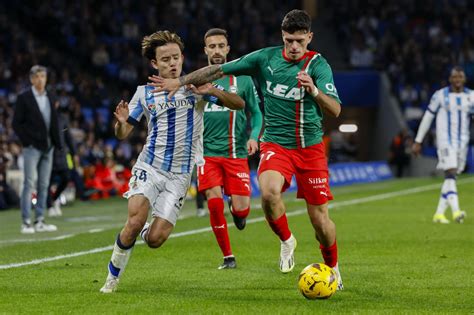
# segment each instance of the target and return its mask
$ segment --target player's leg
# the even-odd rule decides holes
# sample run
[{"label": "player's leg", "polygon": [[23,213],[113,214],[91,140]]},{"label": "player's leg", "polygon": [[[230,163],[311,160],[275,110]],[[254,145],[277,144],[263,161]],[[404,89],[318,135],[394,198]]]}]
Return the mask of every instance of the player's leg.
[{"label": "player's leg", "polygon": [[286,209],[282,199],[281,192],[285,182],[285,178],[278,171],[269,170],[259,174],[259,184],[262,196],[262,206],[265,213],[266,219],[273,232],[280,238],[280,271],[284,273],[291,272],[295,264],[294,257],[294,251],[296,247],[296,241],[289,228],[286,213]]},{"label": "player's leg", "polygon": [[320,248],[325,264],[334,269],[338,277],[338,291],[343,289],[342,279],[339,271],[338,260],[338,251],[336,239],[336,227],[334,223],[330,218],[328,212],[328,202],[318,205],[311,204],[307,202],[307,209],[311,223],[315,231],[315,235],[320,244]]},{"label": "player's leg", "polygon": [[[455,184],[456,174],[455,169],[449,169],[444,171],[445,179],[441,188],[440,197],[438,203],[437,209],[433,218],[433,223],[439,223],[448,224],[449,220],[446,218],[445,213],[446,209],[450,206],[450,199],[456,209],[456,204],[455,201],[453,202],[453,197],[456,193],[457,198],[457,192],[453,188],[453,181],[455,189]],[[457,207],[459,207],[458,203]]]},{"label": "player's leg", "polygon": [[137,237],[146,222],[150,205],[149,201],[144,195],[132,195],[128,201],[128,216],[127,221],[124,227],[117,237],[109,265],[109,271],[106,282],[100,291],[103,293],[110,293],[115,291],[119,282],[119,278],[123,273],[130,257]]},{"label": "player's leg", "polygon": [[221,186],[215,186],[205,190],[205,194],[208,201],[208,206],[210,217],[210,223],[217,242],[223,255],[223,263],[217,269],[231,269],[236,268],[236,264],[235,257],[232,252],[228,231],[227,222],[224,213],[224,204]]},{"label": "player's leg", "polygon": [[158,248],[162,246],[164,242],[168,239],[174,227],[174,225],[165,219],[159,217],[155,217],[152,222],[149,226],[142,230],[142,237],[146,243],[150,248]]},{"label": "player's leg", "polygon": [[237,159],[226,159],[223,164],[224,174],[224,193],[229,196],[229,206],[235,226],[240,230],[244,230],[246,223],[246,219],[250,210],[250,197],[251,193],[250,172],[247,158],[239,158]]},{"label": "player's leg", "polygon": [[227,222],[224,213],[224,202],[222,194],[223,179],[224,175],[222,165],[224,159],[219,158],[205,157],[205,165],[198,167],[198,190],[204,193],[207,199],[207,203],[209,211],[210,224],[218,244],[223,255],[223,264],[218,267],[220,269],[236,268],[235,258],[232,252],[228,232]]},{"label": "player's leg", "polygon": [[258,172],[258,177],[262,201],[262,207],[265,213],[266,219],[273,232],[280,238],[280,271],[284,273],[290,272],[294,267],[295,263],[294,258],[294,253],[297,243],[289,228],[287,218],[285,213],[286,209],[282,197],[282,192],[289,188],[294,170],[293,163],[291,159],[291,152],[276,144],[270,143],[261,143],[261,149],[260,162]]}]

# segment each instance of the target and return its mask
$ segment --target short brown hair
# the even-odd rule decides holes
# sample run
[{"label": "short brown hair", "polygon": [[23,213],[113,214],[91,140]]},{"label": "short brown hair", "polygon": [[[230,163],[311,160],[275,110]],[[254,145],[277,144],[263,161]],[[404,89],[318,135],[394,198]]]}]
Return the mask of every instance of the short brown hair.
[{"label": "short brown hair", "polygon": [[284,18],[282,22],[281,29],[286,32],[292,34],[298,31],[303,31],[310,32],[311,26],[311,18],[307,12],[303,10],[299,10],[295,9],[287,13]]},{"label": "short brown hair", "polygon": [[211,28],[205,33],[204,37],[204,41],[209,37],[214,36],[221,35],[228,39],[228,35],[226,30],[225,29],[217,28]]},{"label": "short brown hair", "polygon": [[184,49],[184,44],[179,36],[175,33],[166,30],[164,31],[159,31],[152,34],[144,37],[142,41],[142,55],[151,61],[156,58],[156,48],[165,45],[169,43],[174,43],[178,45],[182,54]]}]

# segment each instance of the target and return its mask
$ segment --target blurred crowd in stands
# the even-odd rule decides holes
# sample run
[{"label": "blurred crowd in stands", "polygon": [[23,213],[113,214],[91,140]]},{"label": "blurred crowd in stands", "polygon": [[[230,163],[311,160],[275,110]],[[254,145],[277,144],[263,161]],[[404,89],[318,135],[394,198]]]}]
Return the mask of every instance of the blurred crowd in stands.
[{"label": "blurred crowd in stands", "polygon": [[[332,25],[336,28],[348,62],[353,69],[375,69],[387,72],[391,80],[393,93],[399,101],[411,132],[415,132],[434,91],[448,85],[447,80],[450,68],[455,64],[464,67],[468,81],[467,86],[473,89],[474,75],[474,2],[463,0],[403,0],[395,1],[373,0],[334,0],[326,2],[332,10]],[[428,145],[434,145],[433,134],[428,140]]]},{"label": "blurred crowd in stands", "polygon": [[18,93],[30,86],[28,72],[32,65],[41,64],[48,67],[48,92],[58,95],[60,119],[66,120],[76,146],[75,168],[79,169],[86,186],[99,196],[123,192],[129,171],[142,148],[146,135],[145,124],[126,141],[117,141],[113,133],[113,111],[120,98],[129,101],[137,85],[146,83],[148,75],[154,73],[145,59],[141,55],[141,38],[159,29],[169,29],[178,32],[185,44],[185,73],[208,64],[203,51],[203,35],[209,28],[218,26],[228,29],[231,48],[230,59],[271,44],[276,45],[281,43],[280,27],[281,19],[288,10],[299,5],[299,1],[277,1],[268,3],[249,1],[234,2],[218,0],[210,2],[193,0],[159,1],[154,2],[121,0],[113,2],[88,0],[75,2],[57,0],[47,1],[32,0],[26,5],[20,2],[2,2],[0,13],[0,157],[5,168],[14,169],[22,168],[21,147],[11,127],[14,106]]}]

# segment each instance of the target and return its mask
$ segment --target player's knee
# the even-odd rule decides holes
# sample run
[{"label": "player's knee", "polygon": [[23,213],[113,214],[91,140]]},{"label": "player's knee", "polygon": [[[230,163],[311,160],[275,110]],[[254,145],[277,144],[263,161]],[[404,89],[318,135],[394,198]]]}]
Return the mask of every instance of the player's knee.
[{"label": "player's knee", "polygon": [[325,205],[320,205],[312,207],[309,210],[309,214],[312,224],[317,226],[324,225],[330,220],[329,218],[327,206]]},{"label": "player's knee", "polygon": [[157,233],[159,234],[152,235],[148,235],[147,245],[151,248],[158,248],[162,246],[167,239],[169,237],[163,233]]},{"label": "player's knee", "polygon": [[132,217],[127,220],[127,227],[131,234],[138,235],[142,229],[145,223],[145,221],[141,219],[136,216]]},{"label": "player's knee", "polygon": [[280,189],[279,189],[275,187],[267,187],[269,188],[262,189],[261,193],[262,195],[262,201],[265,203],[272,203],[277,202],[280,198],[281,194]]}]

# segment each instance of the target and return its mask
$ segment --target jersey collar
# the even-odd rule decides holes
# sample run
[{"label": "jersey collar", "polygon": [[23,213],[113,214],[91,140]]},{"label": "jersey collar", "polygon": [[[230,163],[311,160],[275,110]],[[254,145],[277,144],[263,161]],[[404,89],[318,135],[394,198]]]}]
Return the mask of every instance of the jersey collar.
[{"label": "jersey collar", "polygon": [[282,55],[284,59],[288,62],[293,63],[298,63],[304,59],[308,57],[311,57],[315,55],[317,53],[313,51],[308,51],[302,56],[299,59],[295,60],[290,59],[286,54],[285,49],[283,46],[282,51]]}]

